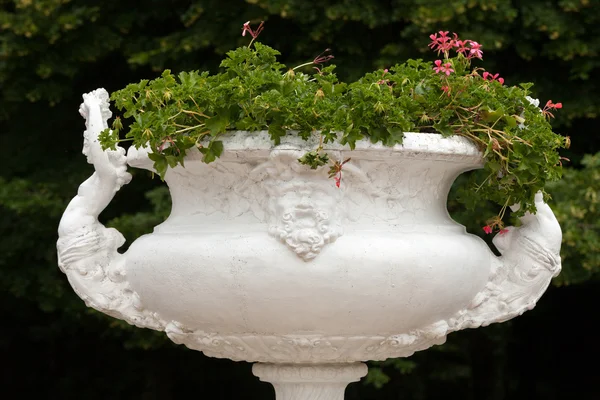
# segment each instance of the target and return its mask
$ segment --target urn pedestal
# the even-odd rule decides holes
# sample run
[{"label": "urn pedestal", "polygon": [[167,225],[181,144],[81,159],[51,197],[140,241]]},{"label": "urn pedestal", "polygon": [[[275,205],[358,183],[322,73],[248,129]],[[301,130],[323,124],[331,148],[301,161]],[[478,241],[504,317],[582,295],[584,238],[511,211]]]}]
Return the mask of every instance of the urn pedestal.
[{"label": "urn pedestal", "polygon": [[278,399],[342,399],[345,386],[367,374],[363,361],[407,356],[444,341],[449,332],[507,320],[532,308],[560,269],[561,228],[539,194],[536,198],[537,214],[524,216],[520,225],[493,239],[502,256],[497,258],[480,238],[469,234],[448,216],[446,201],[451,184],[460,173],[483,166],[482,154],[467,139],[429,134],[406,133],[403,144],[392,148],[360,141],[353,152],[337,143],[324,146],[332,159],[352,159],[344,166],[339,189],[327,175],[326,169],[312,170],[296,161],[317,144],[289,134],[275,147],[266,132],[233,132],[225,136],[223,157],[210,164],[204,164],[198,151],[190,151],[183,167],[170,168],[165,177],[173,199],[171,215],[151,233],[138,238],[124,255],[116,251],[124,242],[121,234],[100,224],[97,218],[120,187],[131,179],[126,166],[153,169],[145,149],[102,151],[96,139],[110,115],[106,91],[100,89],[85,95],[80,111],[86,119],[84,152],[96,169],[67,208],[59,226],[59,264],[79,296],[89,306],[140,327],[165,331],[170,339],[209,356],[256,362],[253,371],[261,380],[273,383]]}]

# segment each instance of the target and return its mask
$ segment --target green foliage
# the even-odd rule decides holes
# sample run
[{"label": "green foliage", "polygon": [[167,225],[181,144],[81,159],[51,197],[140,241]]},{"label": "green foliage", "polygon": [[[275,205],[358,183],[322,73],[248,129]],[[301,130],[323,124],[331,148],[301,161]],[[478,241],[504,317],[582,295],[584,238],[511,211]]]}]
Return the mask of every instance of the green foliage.
[{"label": "green foliage", "polygon": [[[451,59],[447,48],[444,52],[444,61],[438,60],[434,69],[431,63],[412,59],[400,65],[370,73],[350,84],[338,82],[333,65],[324,68],[312,67],[318,72],[309,76],[298,69],[321,62],[317,60],[289,69],[277,61],[278,51],[255,41],[254,48],[242,47],[229,52],[221,64],[222,72],[215,74],[182,71],[176,78],[169,70],[153,81],[143,80],[113,93],[111,97],[125,116],[134,118],[125,136],[137,147],[148,145],[152,152],[150,156],[160,176],[164,178],[167,168],[182,164],[187,150],[197,146],[206,164],[215,161],[224,149],[219,138],[229,130],[268,130],[275,145],[286,131],[295,130],[305,140],[314,135],[320,135],[320,146],[298,160],[313,169],[326,164],[330,158],[323,154],[323,143],[338,141],[352,148],[362,138],[391,147],[402,142],[404,132],[437,132],[444,136],[461,135],[473,141],[484,152],[486,177],[481,181],[473,181],[461,196],[469,207],[488,199],[502,206],[500,216],[487,223],[493,227],[503,228],[502,218],[507,205],[521,203],[521,213],[535,210],[533,199],[537,191],[543,191],[546,183],[561,178],[558,149],[565,146],[565,139],[553,133],[546,117],[552,115],[548,106],[541,112],[526,99],[531,84],[510,87],[502,85],[502,78],[495,80],[480,68],[472,70],[468,47]],[[116,118],[112,132],[107,128],[99,139],[105,148],[114,148],[122,128],[121,120]]]},{"label": "green foliage", "polygon": [[586,155],[582,162],[584,168],[580,170],[566,169],[564,175],[563,180],[549,185],[548,190],[552,195],[553,199],[552,207],[563,231],[563,239],[561,253],[563,269],[560,275],[554,280],[557,285],[566,285],[584,282],[589,279],[600,271],[600,152],[593,155]]},{"label": "green foliage", "polygon": [[384,368],[391,367],[397,370],[402,375],[407,375],[413,372],[417,365],[414,361],[403,358],[398,358],[394,359],[390,359],[382,362],[370,362],[368,373],[365,379],[364,384],[371,385],[378,389],[382,388],[387,383],[390,381],[390,377],[384,372]]}]

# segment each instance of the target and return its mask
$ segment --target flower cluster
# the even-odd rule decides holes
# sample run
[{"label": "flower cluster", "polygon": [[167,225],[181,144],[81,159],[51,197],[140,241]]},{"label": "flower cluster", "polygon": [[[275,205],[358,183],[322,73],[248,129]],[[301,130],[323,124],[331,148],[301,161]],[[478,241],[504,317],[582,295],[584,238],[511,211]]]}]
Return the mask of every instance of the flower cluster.
[{"label": "flower cluster", "polygon": [[445,73],[449,77],[450,73],[454,72],[454,69],[452,69],[452,64],[449,62],[442,64],[442,60],[437,60],[433,63],[437,66],[433,68],[436,73]]},{"label": "flower cluster", "polygon": [[484,80],[488,80],[488,78],[490,78],[489,80],[491,81],[495,81],[497,80],[500,84],[504,84],[504,80],[501,76],[500,78],[498,73],[497,73],[493,75],[490,73],[486,71],[484,72],[483,72],[482,76]]},{"label": "flower cluster", "polygon": [[[456,71],[450,57],[450,52],[453,48],[461,60],[466,61],[467,67],[470,63],[470,60],[474,58],[482,59],[483,53],[481,49],[481,44],[472,40],[460,40],[456,33],[452,33],[452,37],[448,36],[449,31],[440,31],[429,36],[432,41],[428,46],[439,55],[440,53],[444,53],[444,60],[435,60],[433,70],[437,73],[445,74],[447,76]],[[498,74],[494,75],[485,72],[484,79],[486,81],[489,74],[491,81],[497,78],[499,82],[504,83],[503,79],[498,77]],[[450,97],[450,87],[446,84],[442,90]]]},{"label": "flower cluster", "polygon": [[[472,59],[483,59],[482,45],[472,40],[460,40],[457,34],[446,31],[440,31],[430,35],[429,47],[439,55],[443,53],[444,59],[434,60],[433,73],[440,76],[439,88],[449,99],[448,108],[453,109],[458,119],[454,124],[448,124],[446,131],[461,134],[480,144],[488,158],[493,154],[500,166],[497,171],[493,171],[490,176],[496,174],[500,182],[508,181],[515,168],[526,169],[524,161],[520,166],[515,163],[515,141],[530,148],[532,143],[520,137],[512,136],[511,131],[517,126],[522,130],[526,128],[523,112],[507,112],[508,108],[487,105],[479,107],[487,101],[486,96],[498,98],[506,80],[497,73],[491,73],[480,68],[471,69]],[[507,206],[505,203],[498,215],[488,220],[482,229],[487,235],[496,231],[503,235],[506,231],[503,220]],[[471,88],[484,88],[486,93],[477,106],[467,108],[452,105],[461,101]],[[552,111],[562,108],[562,104],[548,101],[540,113],[546,118],[554,118]],[[561,165],[564,158],[560,156],[556,162]],[[483,183],[477,187],[478,191],[484,187]],[[567,147],[569,142],[567,137],[564,142]],[[491,85],[495,81],[500,85]],[[505,200],[510,202],[510,195]],[[455,52],[451,57],[451,50]],[[480,133],[486,135],[481,138]]]},{"label": "flower cluster", "polygon": [[456,47],[456,52],[464,56],[469,59],[474,58],[482,59],[483,52],[482,52],[480,43],[470,40],[459,40],[458,35],[454,32],[452,38],[448,36],[449,31],[439,31],[438,33],[434,33],[429,36],[432,41],[429,45],[430,48],[438,53],[438,55],[443,52],[446,58],[448,58],[450,50]]}]

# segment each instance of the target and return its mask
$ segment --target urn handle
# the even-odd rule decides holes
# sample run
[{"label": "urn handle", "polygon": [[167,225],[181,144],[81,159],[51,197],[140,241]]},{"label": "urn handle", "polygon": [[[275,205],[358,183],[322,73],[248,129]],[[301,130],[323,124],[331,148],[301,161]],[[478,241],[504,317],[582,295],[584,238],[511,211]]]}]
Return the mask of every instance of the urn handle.
[{"label": "urn handle", "polygon": [[108,93],[103,89],[98,89],[84,95],[79,111],[86,121],[86,129],[84,133],[83,153],[94,167],[95,172],[79,186],[78,193],[69,203],[61,219],[58,230],[59,237],[57,245],[59,267],[66,275],[75,292],[85,301],[86,305],[114,317],[122,319],[136,326],[162,330],[165,324],[156,314],[145,310],[138,295],[131,287],[127,279],[125,268],[126,255],[116,251],[125,241],[123,235],[114,228],[107,228],[98,221],[98,217],[122,186],[130,182],[131,176],[127,171],[125,150],[119,146],[114,150],[102,150],[98,137],[101,131],[108,127],[107,121],[111,116]]},{"label": "urn handle", "polygon": [[[543,195],[539,191],[535,197],[536,214],[526,213],[521,219],[522,225],[518,227],[509,227],[503,232],[497,234],[492,241],[502,256],[492,258],[492,265],[489,279],[484,289],[477,294],[467,309],[463,310],[453,322],[454,330],[484,326],[497,322],[503,322],[532,309],[548,287],[552,278],[558,275],[561,269],[560,251],[562,238],[561,228],[551,209],[543,200]],[[517,212],[519,205],[510,208]]]}]

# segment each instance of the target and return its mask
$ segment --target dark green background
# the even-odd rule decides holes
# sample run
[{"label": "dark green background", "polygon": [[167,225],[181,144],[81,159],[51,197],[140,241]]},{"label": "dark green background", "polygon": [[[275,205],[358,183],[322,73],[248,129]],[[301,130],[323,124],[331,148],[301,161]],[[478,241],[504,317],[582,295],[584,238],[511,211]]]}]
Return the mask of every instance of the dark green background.
[{"label": "dark green background", "polygon": [[[550,187],[552,205],[563,228],[563,272],[535,309],[508,323],[451,334],[446,345],[435,347],[405,360],[372,363],[369,378],[348,388],[347,399],[599,399],[596,325],[599,285],[597,277],[600,263],[598,220],[600,201],[600,139],[597,133],[600,32],[600,2],[596,0],[387,0],[318,0],[181,1],[175,0],[0,0],[0,348],[0,398],[13,399],[36,397],[71,399],[181,399],[185,398],[272,399],[272,388],[251,375],[249,364],[209,358],[168,342],[163,334],[134,328],[84,307],[57,266],[55,246],[59,217],[81,182],[93,171],[80,153],[84,124],[77,111],[83,93],[102,86],[111,92],[141,78],[155,78],[165,67],[177,71],[192,69],[215,71],[225,52],[248,42],[240,34],[244,21],[267,22],[260,40],[282,51],[281,61],[294,65],[310,60],[327,48],[332,49],[341,79],[354,79],[373,68],[388,67],[409,57],[434,59],[427,49],[428,35],[443,28],[484,44],[484,61],[479,65],[504,77],[508,85],[532,81],[536,98],[564,103],[554,123],[557,131],[572,138],[573,146],[562,154],[569,159],[563,181]],[[168,193],[159,181],[137,170],[133,183],[123,188],[102,216],[102,221],[119,228],[130,241],[159,223],[169,212]],[[453,216],[479,235],[486,215],[495,212],[483,203],[480,210],[466,211],[450,199],[449,206]]]}]

